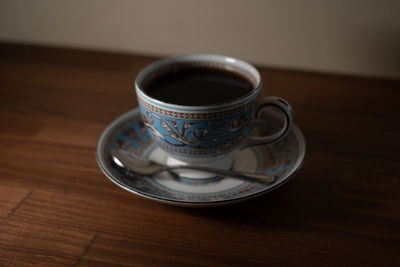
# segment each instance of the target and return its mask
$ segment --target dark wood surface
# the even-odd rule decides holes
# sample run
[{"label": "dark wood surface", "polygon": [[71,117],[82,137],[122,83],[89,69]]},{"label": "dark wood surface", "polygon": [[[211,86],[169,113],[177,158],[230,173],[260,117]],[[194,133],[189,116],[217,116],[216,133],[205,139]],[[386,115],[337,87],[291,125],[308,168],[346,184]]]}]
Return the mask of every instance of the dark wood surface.
[{"label": "dark wood surface", "polygon": [[104,128],[119,115],[137,106],[132,86],[138,71],[156,58],[128,55],[5,44],[1,44],[0,52],[0,266],[24,265],[131,266],[240,266],[273,265],[304,266],[313,265],[400,266],[400,81],[259,68],[265,82],[264,95],[278,95],[288,100],[294,107],[296,115],[295,122],[302,129],[308,145],[305,163],[302,169],[288,184],[266,195],[244,203],[218,208],[184,208],[165,205],[130,194],[111,183],[98,168],[95,158],[96,144]]}]

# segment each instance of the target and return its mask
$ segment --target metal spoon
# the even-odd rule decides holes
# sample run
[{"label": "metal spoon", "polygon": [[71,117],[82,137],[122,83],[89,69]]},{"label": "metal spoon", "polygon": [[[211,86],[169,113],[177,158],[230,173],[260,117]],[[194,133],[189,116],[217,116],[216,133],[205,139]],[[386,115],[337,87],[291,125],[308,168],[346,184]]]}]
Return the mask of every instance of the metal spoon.
[{"label": "metal spoon", "polygon": [[136,174],[140,176],[152,176],[164,172],[173,170],[184,169],[202,171],[219,175],[230,177],[239,178],[245,180],[254,181],[268,184],[273,182],[275,178],[261,174],[241,171],[225,170],[200,166],[185,165],[179,166],[169,166],[161,164],[146,158],[144,158],[130,151],[124,150],[112,150],[110,153],[113,161],[117,166],[123,169],[129,170]]}]

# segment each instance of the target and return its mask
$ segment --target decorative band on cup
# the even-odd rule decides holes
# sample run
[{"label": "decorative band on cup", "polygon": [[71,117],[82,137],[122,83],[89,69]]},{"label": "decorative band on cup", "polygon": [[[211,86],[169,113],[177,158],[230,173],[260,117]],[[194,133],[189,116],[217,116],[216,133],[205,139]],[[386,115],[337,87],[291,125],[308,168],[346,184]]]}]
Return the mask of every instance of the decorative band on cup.
[{"label": "decorative band on cup", "polygon": [[158,107],[151,104],[147,102],[140,97],[138,97],[140,103],[146,108],[156,113],[166,116],[174,118],[183,119],[198,120],[202,120],[213,119],[232,115],[243,112],[255,104],[252,102],[234,108],[221,111],[203,113],[189,112],[182,112],[169,110]]}]

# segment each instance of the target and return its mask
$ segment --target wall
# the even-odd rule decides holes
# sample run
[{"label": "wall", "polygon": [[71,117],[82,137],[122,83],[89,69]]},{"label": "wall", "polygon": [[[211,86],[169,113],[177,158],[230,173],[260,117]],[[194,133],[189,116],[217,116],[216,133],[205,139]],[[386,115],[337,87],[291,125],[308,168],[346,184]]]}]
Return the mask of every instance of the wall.
[{"label": "wall", "polygon": [[0,0],[0,40],[57,45],[147,54],[166,55],[197,52],[221,53],[248,60],[254,63],[276,67],[377,76],[400,77],[400,1],[366,1],[342,0],[331,1],[315,0],[292,1],[232,0],[170,0],[166,1],[144,0],[71,0],[67,1],[55,0]]}]

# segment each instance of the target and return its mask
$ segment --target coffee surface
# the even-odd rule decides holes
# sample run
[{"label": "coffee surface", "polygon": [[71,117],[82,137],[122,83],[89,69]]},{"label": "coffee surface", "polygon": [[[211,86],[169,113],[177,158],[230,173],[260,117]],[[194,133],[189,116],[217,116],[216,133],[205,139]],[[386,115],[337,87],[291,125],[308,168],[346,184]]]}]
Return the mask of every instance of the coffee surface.
[{"label": "coffee surface", "polygon": [[146,94],[155,99],[168,103],[181,105],[196,106],[220,104],[232,101],[245,95],[251,91],[254,87],[252,83],[247,78],[236,73],[216,68],[202,67],[185,67],[176,69],[158,76],[144,83],[143,88]]}]

